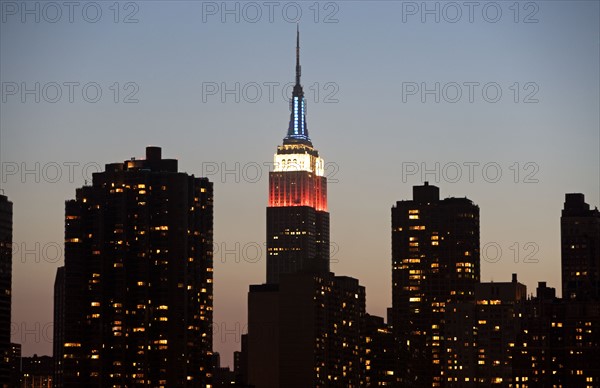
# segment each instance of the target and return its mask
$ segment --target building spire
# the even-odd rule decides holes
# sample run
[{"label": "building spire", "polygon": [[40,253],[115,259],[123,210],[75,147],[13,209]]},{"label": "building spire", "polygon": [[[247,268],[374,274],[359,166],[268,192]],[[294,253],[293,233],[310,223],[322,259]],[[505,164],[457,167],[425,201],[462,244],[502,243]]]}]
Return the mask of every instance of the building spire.
[{"label": "building spire", "polygon": [[300,143],[312,145],[309,137],[305,118],[306,106],[303,89],[301,85],[300,44],[299,25],[297,25],[296,54],[296,77],[295,84],[293,88],[292,98],[290,102],[291,112],[290,121],[286,138],[284,140],[284,144]]},{"label": "building spire", "polygon": [[300,85],[301,72],[300,59],[300,43],[299,28],[299,24],[297,24],[297,34],[296,55],[296,85]]}]

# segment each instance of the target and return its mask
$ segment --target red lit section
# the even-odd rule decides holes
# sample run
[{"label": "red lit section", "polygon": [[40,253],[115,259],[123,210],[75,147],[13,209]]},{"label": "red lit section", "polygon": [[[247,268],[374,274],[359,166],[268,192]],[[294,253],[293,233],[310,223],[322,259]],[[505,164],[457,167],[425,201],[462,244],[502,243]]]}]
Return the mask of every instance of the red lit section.
[{"label": "red lit section", "polygon": [[271,172],[269,175],[269,207],[308,206],[312,207],[318,211],[327,211],[327,193],[326,178],[307,171],[288,171],[286,172]]}]

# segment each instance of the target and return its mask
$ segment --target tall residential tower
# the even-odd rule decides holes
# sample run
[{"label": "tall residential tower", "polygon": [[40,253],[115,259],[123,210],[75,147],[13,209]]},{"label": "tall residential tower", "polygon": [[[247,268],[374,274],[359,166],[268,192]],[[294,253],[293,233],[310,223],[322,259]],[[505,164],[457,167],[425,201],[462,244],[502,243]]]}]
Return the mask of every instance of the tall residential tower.
[{"label": "tall residential tower", "polygon": [[392,327],[397,340],[400,363],[398,369],[405,378],[405,386],[416,387],[443,386],[447,350],[443,331],[446,310],[452,302],[475,302],[475,290],[480,278],[479,233],[479,207],[467,198],[448,198],[440,200],[438,187],[426,183],[421,186],[413,186],[413,200],[398,201],[392,210]]},{"label": "tall residential tower", "polygon": [[138,386],[169,387],[203,387],[210,383],[210,369],[212,354],[212,278],[213,190],[211,181],[178,171],[177,160],[161,158],[161,148],[147,147],[145,160],[131,160],[106,165],[105,171],[93,174],[93,185],[77,189],[76,198],[66,202],[65,229],[64,308],[63,378],[65,387],[117,387]]},{"label": "tall residential tower", "polygon": [[11,301],[12,267],[12,227],[13,205],[5,195],[0,195],[0,356],[2,359],[0,365],[0,387],[9,385],[10,379],[11,341],[10,343],[11,329]]},{"label": "tall residential tower", "polygon": [[564,299],[581,301],[590,300],[600,301],[600,213],[596,207],[593,211],[585,201],[584,194],[578,193],[566,194],[561,219],[561,261],[562,283],[562,295]]}]

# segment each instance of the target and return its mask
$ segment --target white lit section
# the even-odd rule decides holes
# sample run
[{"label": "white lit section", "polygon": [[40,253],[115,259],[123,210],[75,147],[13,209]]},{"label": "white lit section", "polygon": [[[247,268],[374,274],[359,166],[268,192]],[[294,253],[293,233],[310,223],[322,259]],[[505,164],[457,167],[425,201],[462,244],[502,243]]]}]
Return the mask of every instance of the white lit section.
[{"label": "white lit section", "polygon": [[274,159],[274,172],[299,171],[306,171],[315,173],[318,176],[324,176],[324,162],[322,158],[313,156],[308,154],[275,154]]}]

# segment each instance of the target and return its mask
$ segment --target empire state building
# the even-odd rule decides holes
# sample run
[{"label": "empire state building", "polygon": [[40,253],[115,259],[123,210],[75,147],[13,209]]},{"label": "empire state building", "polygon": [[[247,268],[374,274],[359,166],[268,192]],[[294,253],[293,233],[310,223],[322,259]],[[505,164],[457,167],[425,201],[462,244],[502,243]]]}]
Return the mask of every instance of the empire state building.
[{"label": "empire state building", "polygon": [[306,122],[306,103],[300,79],[301,73],[299,58],[299,34],[297,31],[296,54],[296,80],[292,95],[290,121],[287,134],[274,156],[275,166],[269,177],[269,203],[267,209],[267,280],[266,284],[250,285],[248,296],[248,330],[242,341],[240,359],[242,380],[245,384],[258,388],[297,388],[334,386],[353,387],[364,386],[362,365],[361,336],[365,314],[365,290],[356,279],[331,273],[329,258],[329,220],[324,163],[309,137]]},{"label": "empire state building", "polygon": [[306,101],[300,80],[301,72],[299,50],[299,34],[297,30],[296,63],[296,78],[291,101],[291,114],[287,134],[274,157],[275,167],[269,177],[269,204],[267,210],[267,283],[278,284],[281,274],[302,272],[316,274],[329,273],[329,214],[327,210],[327,184],[324,174],[324,162],[310,140],[306,120]]}]

